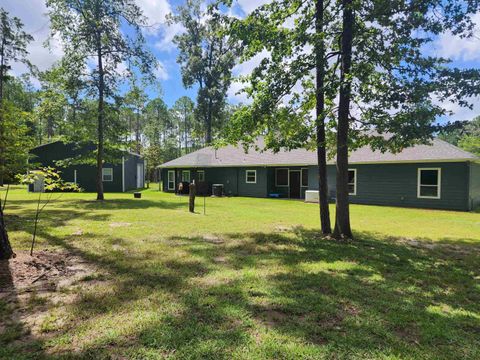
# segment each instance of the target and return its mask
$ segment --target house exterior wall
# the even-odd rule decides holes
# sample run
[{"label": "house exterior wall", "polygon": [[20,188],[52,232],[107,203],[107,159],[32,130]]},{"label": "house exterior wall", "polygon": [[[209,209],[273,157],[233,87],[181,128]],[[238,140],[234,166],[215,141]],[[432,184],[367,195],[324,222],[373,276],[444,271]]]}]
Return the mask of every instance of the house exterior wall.
[{"label": "house exterior wall", "polygon": [[[267,169],[263,167],[250,167],[246,168],[242,167],[227,167],[225,168],[200,168],[196,169],[190,168],[161,169],[162,190],[166,192],[172,192],[175,190],[168,190],[168,171],[175,171],[175,184],[176,188],[181,179],[181,174],[182,170],[189,170],[191,179],[198,179],[197,174],[198,170],[203,170],[205,173],[205,180],[208,185],[209,192],[211,192],[213,184],[223,184],[225,196],[267,197]],[[257,173],[256,178],[257,180],[255,184],[247,183],[246,180],[246,170],[256,170]]]},{"label": "house exterior wall", "polygon": [[[56,168],[60,171],[62,179],[67,182],[74,182],[75,178],[75,169],[77,183],[81,188],[88,192],[92,192],[96,191],[96,166],[83,164],[71,165],[64,167],[57,166],[57,161],[84,155],[95,150],[95,146],[85,146],[81,148],[77,148],[74,144],[65,144],[61,142],[56,142],[38,147],[31,150],[32,157],[30,161],[31,164],[44,167],[49,166]],[[122,192],[122,162],[120,157],[118,164],[104,163],[103,168],[113,168],[113,181],[103,181],[104,192]],[[125,174],[126,190],[132,189],[136,189],[136,162],[143,162],[143,158],[130,154],[125,154],[126,163]]]},{"label": "house exterior wall", "polygon": [[[445,162],[443,163],[418,163],[364,164],[350,165],[348,169],[356,169],[356,195],[350,195],[350,203],[428,208],[459,210],[465,211],[470,210],[472,206],[480,206],[480,165],[466,162]],[[211,185],[215,183],[223,183],[226,195],[237,196],[267,197],[271,193],[279,193],[284,197],[288,197],[288,187],[279,187],[275,185],[275,167],[242,167],[230,168],[204,168],[205,176],[211,191]],[[440,199],[417,198],[418,174],[418,168],[441,168],[441,182]],[[292,170],[299,170],[303,168],[308,168],[308,188],[302,188],[302,198],[306,189],[313,190],[318,190],[318,166],[295,167],[281,166],[277,168],[288,168]],[[336,181],[336,170],[335,165],[327,165],[327,177],[329,192],[329,200],[333,201],[335,197]],[[247,184],[245,180],[245,173],[247,169],[257,170],[257,184]],[[167,191],[167,169],[162,169],[163,190]],[[181,169],[176,169],[176,183],[178,183]],[[190,169],[193,180],[196,169]]]},{"label": "house exterior wall", "polygon": [[470,210],[474,210],[480,208],[480,164],[476,163],[470,163],[470,177],[469,196]]},{"label": "house exterior wall", "polygon": [[[133,190],[137,188],[137,164],[144,164],[144,159],[138,156],[133,155],[129,154],[124,157],[125,163],[124,162],[125,176],[125,191]],[[145,172],[145,166],[144,169]]]},{"label": "house exterior wall", "polygon": [[[469,210],[468,200],[469,192],[469,164],[465,162],[457,163],[438,163],[372,164],[350,165],[348,169],[357,169],[357,187],[356,194],[349,197],[351,203],[383,205],[413,207],[460,210]],[[417,198],[418,168],[441,168],[441,195],[440,199]],[[327,178],[330,198],[334,197],[336,186],[336,170],[334,165],[327,165]],[[313,171],[309,172],[309,189],[319,190],[316,172],[317,167],[313,166]]]}]

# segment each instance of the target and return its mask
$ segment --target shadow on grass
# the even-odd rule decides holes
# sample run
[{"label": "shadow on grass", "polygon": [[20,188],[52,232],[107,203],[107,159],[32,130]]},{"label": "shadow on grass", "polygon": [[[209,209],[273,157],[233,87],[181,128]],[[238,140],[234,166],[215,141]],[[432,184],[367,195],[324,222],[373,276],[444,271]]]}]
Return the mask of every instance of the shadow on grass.
[{"label": "shadow on grass", "polygon": [[[177,202],[157,200],[139,199],[107,199],[103,201],[96,201],[92,196],[92,200],[69,198],[65,199],[61,198],[53,202],[48,206],[62,207],[70,209],[73,207],[77,207],[86,210],[107,210],[142,209],[153,208],[170,209],[174,209],[187,206],[184,202]],[[33,198],[32,200],[9,200],[7,206],[10,209],[24,209],[26,205],[30,204],[32,205],[36,205],[38,200]]]},{"label": "shadow on grass", "polygon": [[109,240],[118,250],[105,245],[101,250],[93,251],[70,240],[52,236],[46,227],[41,234],[48,242],[81,256],[110,274],[111,281],[108,292],[89,291],[69,306],[76,320],[66,332],[74,332],[84,319],[131,311],[134,303],[150,299],[152,309],[159,314],[144,322],[134,333],[114,338],[106,336],[78,351],[74,357],[97,358],[117,355],[129,357],[168,356],[179,358],[263,358],[374,357],[475,359],[480,357],[480,289],[478,282],[480,262],[478,249],[469,247],[467,252],[444,247],[412,246],[399,240],[364,232],[356,234],[357,241],[343,243],[319,238],[316,232],[303,229],[279,233],[242,233],[223,236],[222,241],[212,243],[203,238],[175,237],[164,240],[169,250],[136,247],[120,238]]}]

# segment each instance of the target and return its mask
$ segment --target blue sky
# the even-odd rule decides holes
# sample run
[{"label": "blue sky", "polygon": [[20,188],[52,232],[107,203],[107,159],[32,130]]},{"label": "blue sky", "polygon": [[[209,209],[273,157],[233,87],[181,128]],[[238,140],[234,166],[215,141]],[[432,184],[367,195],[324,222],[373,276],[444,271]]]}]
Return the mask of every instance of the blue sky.
[{"label": "blue sky", "polygon": [[[179,97],[186,95],[195,100],[195,89],[184,89],[181,79],[180,69],[176,61],[178,52],[172,41],[173,36],[182,31],[180,26],[166,26],[164,16],[174,10],[184,0],[136,0],[138,4],[143,10],[151,26],[146,34],[148,45],[163,67],[157,72],[157,76],[163,90],[163,98],[170,107]],[[0,0],[0,5],[12,14],[22,19],[28,32],[32,33],[36,40],[29,47],[31,61],[43,71],[61,58],[62,54],[61,45],[54,46],[49,50],[44,48],[43,43],[49,35],[49,19],[45,16],[46,10],[44,0]],[[446,34],[437,39],[428,50],[435,54],[453,59],[453,65],[461,67],[478,67],[480,63],[480,11],[473,18],[477,25],[477,37],[472,39],[460,39],[450,34]],[[475,104],[474,111],[465,109],[449,103],[443,103],[444,107],[455,113],[446,120],[459,120],[470,119],[480,114],[480,97],[471,100]],[[233,11],[238,17],[247,14],[261,4],[269,0],[235,0]],[[259,61],[260,56],[246,63],[237,65],[234,69],[234,75],[247,75]],[[237,83],[232,85],[228,95],[229,101],[233,103],[246,100],[243,96],[234,95],[241,86]],[[16,64],[12,70],[18,75],[26,69],[20,64]],[[150,90],[150,96],[156,95]]]}]

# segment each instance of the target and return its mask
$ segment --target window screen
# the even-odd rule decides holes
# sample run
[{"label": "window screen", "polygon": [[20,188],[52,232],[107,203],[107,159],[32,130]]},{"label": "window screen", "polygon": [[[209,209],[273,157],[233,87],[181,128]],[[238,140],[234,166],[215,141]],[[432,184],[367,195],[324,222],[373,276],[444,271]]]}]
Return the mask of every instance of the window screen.
[{"label": "window screen", "polygon": [[289,178],[288,180],[289,173],[288,169],[276,169],[276,186],[288,186],[289,184]]},{"label": "window screen", "polygon": [[349,170],[348,173],[348,190],[350,195],[355,195],[356,193],[356,170]]},{"label": "window screen", "polygon": [[304,168],[302,169],[301,170],[302,182],[302,186],[304,187],[308,187],[308,169]]},{"label": "window screen", "polygon": [[256,183],[256,170],[246,170],[246,183]]},{"label": "window screen", "polygon": [[189,170],[185,170],[183,171],[182,172],[182,181],[185,182],[190,182],[190,172]]},{"label": "window screen", "polygon": [[105,182],[109,182],[113,181],[113,168],[103,168],[102,171],[102,180]]},{"label": "window screen", "polygon": [[440,198],[440,169],[419,169],[418,197],[433,198]]}]

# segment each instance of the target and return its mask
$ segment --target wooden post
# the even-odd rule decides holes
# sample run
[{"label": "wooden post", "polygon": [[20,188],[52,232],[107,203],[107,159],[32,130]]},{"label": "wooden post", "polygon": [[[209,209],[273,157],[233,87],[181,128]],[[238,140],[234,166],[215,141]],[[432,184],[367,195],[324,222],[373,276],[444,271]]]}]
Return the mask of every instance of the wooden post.
[{"label": "wooden post", "polygon": [[195,180],[193,180],[191,184],[189,186],[189,211],[192,213],[194,213],[195,201],[196,189]]}]

